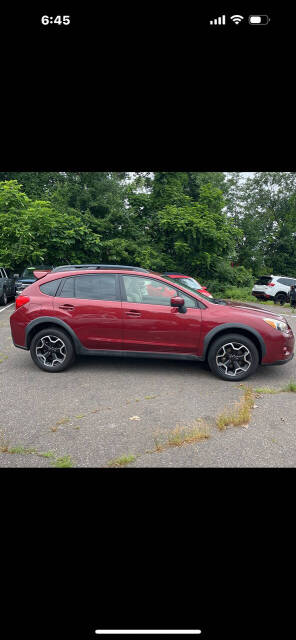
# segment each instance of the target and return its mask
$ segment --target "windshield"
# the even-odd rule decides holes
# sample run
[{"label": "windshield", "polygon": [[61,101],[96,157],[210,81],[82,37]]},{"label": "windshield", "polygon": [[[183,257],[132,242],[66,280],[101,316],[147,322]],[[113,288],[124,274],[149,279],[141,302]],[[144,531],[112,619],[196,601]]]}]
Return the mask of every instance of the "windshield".
[{"label": "windshield", "polygon": [[[165,276],[165,279],[172,281],[172,282],[181,284],[181,286],[196,294],[197,292],[197,288],[192,286],[190,286],[184,282],[182,281],[188,281],[195,280],[192,278],[186,278],[182,279],[178,278],[172,278],[168,276]],[[198,290],[198,295],[202,298],[204,299],[208,302],[213,302],[215,298],[211,298],[211,299],[207,296],[206,296],[199,291]]]},{"label": "windshield", "polygon": [[262,276],[254,283],[257,285],[267,285],[271,282],[272,278],[271,276]]},{"label": "windshield", "polygon": [[202,285],[197,281],[193,278],[179,278],[175,280],[178,280],[183,286],[183,284],[190,287],[195,290],[202,289]]}]

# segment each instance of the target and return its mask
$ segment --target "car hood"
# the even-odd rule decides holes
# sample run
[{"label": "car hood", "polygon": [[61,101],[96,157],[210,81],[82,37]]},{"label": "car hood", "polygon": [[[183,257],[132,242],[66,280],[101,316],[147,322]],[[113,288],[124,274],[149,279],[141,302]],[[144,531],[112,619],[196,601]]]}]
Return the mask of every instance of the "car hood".
[{"label": "car hood", "polygon": [[231,307],[240,310],[244,310],[248,315],[248,313],[253,315],[255,313],[260,315],[264,314],[266,316],[274,317],[279,318],[283,318],[284,316],[282,314],[278,313],[272,312],[268,309],[263,309],[256,306],[252,304],[246,303],[242,303],[227,301],[225,300],[226,304]]}]

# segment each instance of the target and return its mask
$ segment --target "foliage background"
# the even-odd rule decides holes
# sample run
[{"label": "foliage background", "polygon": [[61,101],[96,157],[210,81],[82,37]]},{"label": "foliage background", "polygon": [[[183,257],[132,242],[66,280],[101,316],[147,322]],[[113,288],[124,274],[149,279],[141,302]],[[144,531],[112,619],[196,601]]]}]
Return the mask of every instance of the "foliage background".
[{"label": "foliage background", "polygon": [[175,269],[197,278],[215,295],[248,298],[255,279],[261,274],[270,273],[296,277],[295,239],[296,235],[296,178],[293,172],[257,172],[245,179],[240,173],[204,172],[140,172],[131,174],[118,172],[1,172],[0,177],[0,264],[20,272],[28,265],[100,262],[131,264],[162,271]]}]

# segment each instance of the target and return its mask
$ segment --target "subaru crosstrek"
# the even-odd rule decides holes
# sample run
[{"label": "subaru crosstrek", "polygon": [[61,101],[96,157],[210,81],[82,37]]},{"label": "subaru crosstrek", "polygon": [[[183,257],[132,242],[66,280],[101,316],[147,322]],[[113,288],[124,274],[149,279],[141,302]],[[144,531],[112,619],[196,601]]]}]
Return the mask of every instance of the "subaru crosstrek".
[{"label": "subaru crosstrek", "polygon": [[[59,372],[66,369],[74,360],[76,355],[100,355],[189,359],[207,362],[212,372],[224,380],[235,381],[242,380],[253,374],[259,365],[283,364],[293,359],[294,337],[289,324],[283,316],[248,305],[229,303],[204,296],[197,291],[151,272],[146,273],[120,269],[104,271],[88,270],[82,271],[49,273],[26,288],[25,292],[16,299],[16,308],[10,318],[12,337],[15,346],[30,351],[33,360],[40,369],[50,372]],[[160,286],[165,286],[166,296],[155,295],[153,291]]]}]

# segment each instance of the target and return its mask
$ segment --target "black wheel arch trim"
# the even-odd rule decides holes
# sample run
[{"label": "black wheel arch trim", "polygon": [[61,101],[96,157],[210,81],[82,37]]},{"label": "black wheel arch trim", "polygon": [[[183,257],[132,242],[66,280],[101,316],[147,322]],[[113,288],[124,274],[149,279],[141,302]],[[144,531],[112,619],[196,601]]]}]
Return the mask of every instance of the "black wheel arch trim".
[{"label": "black wheel arch trim", "polygon": [[262,337],[257,330],[247,325],[239,323],[225,323],[215,327],[207,333],[204,339],[203,352],[203,358],[206,358],[207,351],[210,343],[214,337],[219,337],[219,334],[224,333],[226,329],[230,331],[243,329],[243,330],[256,337],[260,345],[262,353],[262,359],[266,353],[266,346],[264,341]]},{"label": "black wheel arch trim", "polygon": [[29,339],[32,329],[39,325],[46,323],[47,324],[49,323],[65,330],[72,338],[75,346],[75,350],[77,354],[82,353],[83,347],[80,341],[71,327],[67,323],[60,319],[55,317],[49,316],[42,316],[31,321],[27,326],[25,330],[25,342],[26,346],[25,348],[29,349]]},{"label": "black wheel arch trim", "polygon": [[[76,353],[81,355],[87,353],[90,351],[84,347],[71,327],[64,321],[55,317],[49,316],[42,316],[31,321],[27,326],[25,330],[25,348],[29,349],[29,339],[31,330],[37,326],[46,323],[52,324],[62,328],[72,337]],[[258,339],[262,352],[262,359],[266,353],[266,347],[263,338],[256,330],[249,326],[239,323],[225,323],[211,329],[204,339],[203,352],[202,356],[198,356],[200,360],[205,360],[209,344],[214,337],[218,337],[220,333],[224,332],[226,328],[228,331],[242,329],[253,335]]]}]

